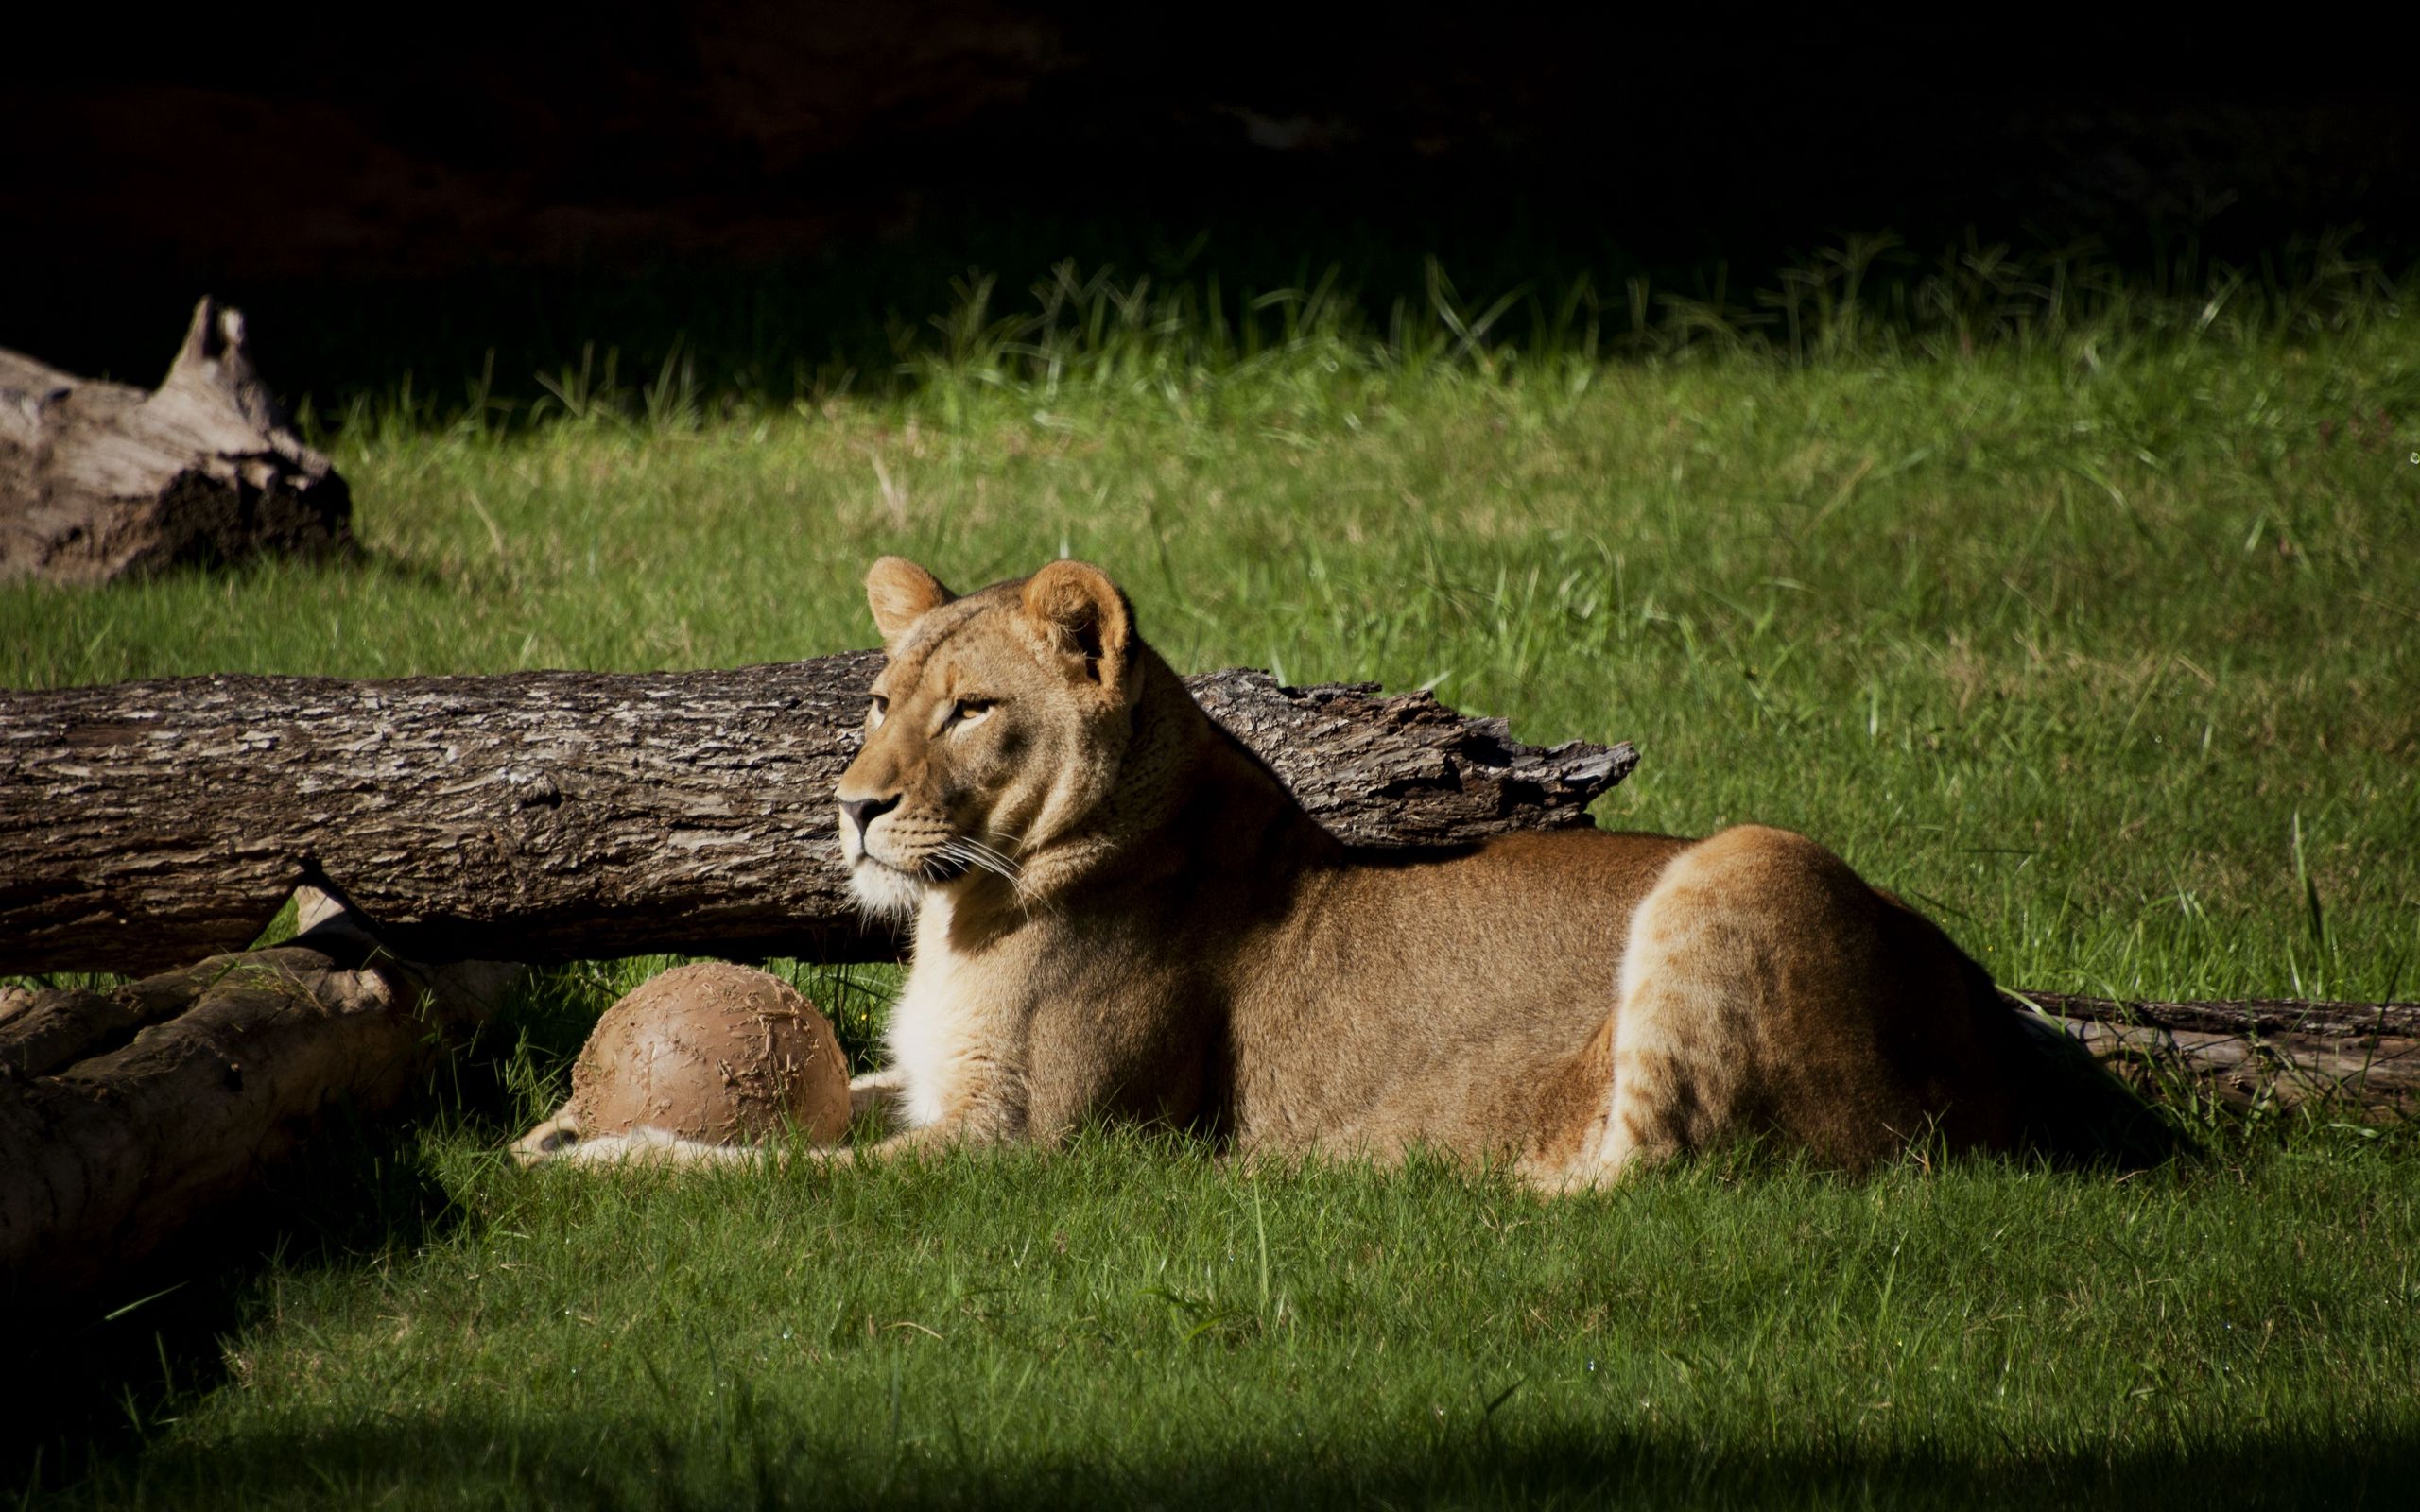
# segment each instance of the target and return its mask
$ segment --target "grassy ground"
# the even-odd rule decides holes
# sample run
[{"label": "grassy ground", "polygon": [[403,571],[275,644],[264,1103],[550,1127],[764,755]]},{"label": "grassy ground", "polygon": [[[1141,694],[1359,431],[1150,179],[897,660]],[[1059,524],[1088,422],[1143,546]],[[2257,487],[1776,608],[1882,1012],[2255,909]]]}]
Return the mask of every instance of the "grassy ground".
[{"label": "grassy ground", "polygon": [[1186,1151],[1104,1138],[1055,1158],[1022,1155],[836,1176],[717,1176],[694,1182],[514,1176],[462,1143],[436,1152],[435,1173],[460,1211],[424,1246],[332,1270],[272,1274],[249,1325],[229,1341],[225,1382],[84,1489],[91,1504],[546,1506],[1270,1504],[1778,1501],[1809,1505],[2396,1505],[2420,1466],[2411,1398],[2420,1227],[2410,1159],[2319,1147],[2271,1157],[2265,1169],[2113,1183],[1979,1167],[1891,1174],[1867,1184],[1700,1169],[1605,1196],[1546,1204],[1438,1170],[1241,1177]]},{"label": "grassy ground", "polygon": [[[2007,982],[2103,993],[2413,996],[2420,950],[2420,328],[2400,301],[2109,301],[2047,333],[1955,303],[1875,333],[1832,308],[1742,334],[1721,310],[1667,307],[1663,343],[1610,358],[1573,317],[1525,355],[1474,339],[1489,312],[1441,295],[1418,339],[1361,330],[1307,296],[1268,305],[1260,335],[1071,281],[1046,323],[961,303],[890,392],[725,403],[666,364],[618,392],[596,362],[549,372],[543,417],[363,405],[328,440],[355,490],[366,560],[82,593],[0,589],[0,681],[34,685],[232,669],[349,674],[728,664],[866,644],[857,577],[873,554],[903,549],[966,586],[1070,552],[1109,565],[1180,667],[1272,663],[1287,677],[1423,684],[1535,740],[1634,738],[1645,765],[1597,810],[1601,824],[1696,833],[1749,816],[1806,828],[1936,913]],[[1856,1183],[1710,1167],[1549,1206],[1441,1170],[1244,1176],[1190,1150],[1104,1132],[1065,1154],[825,1177],[517,1177],[492,1149],[556,1089],[583,1022],[648,963],[554,973],[423,1134],[337,1158],[336,1210],[268,1268],[195,1283],[198,1346],[117,1376],[131,1431],[49,1436],[42,1482],[95,1504],[777,1504],[890,1496],[909,1503],[1662,1502],[2393,1504],[2420,1469],[2420,1158],[2408,1138],[2318,1125],[2223,1134],[2210,1166],[2121,1181],[1970,1165]],[[890,978],[801,973],[862,1048]],[[139,1355],[173,1297],[77,1335],[95,1356]]]}]

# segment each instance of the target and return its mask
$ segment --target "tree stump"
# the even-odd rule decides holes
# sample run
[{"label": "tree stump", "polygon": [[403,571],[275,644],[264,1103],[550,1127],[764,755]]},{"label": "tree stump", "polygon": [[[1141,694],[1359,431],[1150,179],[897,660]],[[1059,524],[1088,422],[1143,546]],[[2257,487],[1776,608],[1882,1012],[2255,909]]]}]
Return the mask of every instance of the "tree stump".
[{"label": "tree stump", "polygon": [[163,386],[150,394],[127,385],[78,378],[14,352],[0,351],[0,581],[33,576],[67,583],[101,583],[177,566],[232,562],[261,555],[324,552],[351,545],[349,490],[324,455],[302,443],[256,373],[240,312],[202,299]]}]

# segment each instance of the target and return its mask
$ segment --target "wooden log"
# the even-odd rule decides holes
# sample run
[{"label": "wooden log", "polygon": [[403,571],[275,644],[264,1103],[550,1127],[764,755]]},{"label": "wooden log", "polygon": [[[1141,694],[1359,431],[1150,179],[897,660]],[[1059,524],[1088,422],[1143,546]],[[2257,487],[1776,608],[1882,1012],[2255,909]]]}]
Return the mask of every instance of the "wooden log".
[{"label": "wooden log", "polygon": [[126,385],[75,377],[17,353],[0,351],[0,581],[29,576],[78,583],[103,582],[174,566],[234,561],[266,553],[317,553],[350,545],[350,492],[326,457],[301,441],[255,370],[241,313],[204,298],[161,387],[150,394]]},{"label": "wooden log", "polygon": [[95,1046],[130,1035],[146,1025],[175,1016],[199,990],[185,973],[171,972],[104,990],[61,988],[36,991],[14,989],[0,1005],[0,1067],[29,1075],[48,1074],[94,1051]]},{"label": "wooden log", "polygon": [[[0,695],[0,972],[157,970],[248,943],[299,885],[334,890],[407,959],[549,961],[656,952],[854,960],[893,957],[900,942],[862,925],[839,864],[832,789],[857,747],[876,652],[729,671],[639,675],[560,672],[378,681],[219,677]],[[1502,720],[1461,718],[1423,692],[1380,698],[1369,685],[1284,689],[1263,672],[1229,671],[1190,679],[1196,697],[1275,768],[1324,824],[1356,844],[1398,845],[1463,841],[1516,829],[1586,824],[1585,804],[1633,769],[1633,749],[1573,743],[1544,750],[1511,741]]]},{"label": "wooden log", "polygon": [[[520,968],[473,962],[430,969],[395,960],[343,917],[326,919],[287,945],[218,957],[105,993],[26,993],[0,1028],[15,1031],[33,1020],[73,1025],[83,1038],[55,1037],[29,1061],[0,1056],[0,1305],[106,1285],[251,1187],[305,1143],[329,1110],[373,1117],[409,1099],[438,1059],[493,1012],[513,989]],[[116,1005],[114,1022],[94,1010],[95,998]]]},{"label": "wooden log", "polygon": [[2255,999],[2177,1001],[2104,999],[2076,995],[2027,991],[2021,995],[2027,1003],[2062,1017],[2134,1024],[2160,1030],[2238,1035],[2291,1035],[2345,1040],[2370,1036],[2420,1038],[2420,1003],[2357,1003],[2319,1000]]},{"label": "wooden log", "polygon": [[2166,1098],[2199,1097],[2240,1110],[2263,1105],[2346,1114],[2375,1121],[2420,1114],[2420,1004],[2253,999],[2215,1001],[2108,1000],[2075,995],[2025,992],[2010,995],[2069,1022],[2068,1029],[2102,1060],[2148,1093]]}]

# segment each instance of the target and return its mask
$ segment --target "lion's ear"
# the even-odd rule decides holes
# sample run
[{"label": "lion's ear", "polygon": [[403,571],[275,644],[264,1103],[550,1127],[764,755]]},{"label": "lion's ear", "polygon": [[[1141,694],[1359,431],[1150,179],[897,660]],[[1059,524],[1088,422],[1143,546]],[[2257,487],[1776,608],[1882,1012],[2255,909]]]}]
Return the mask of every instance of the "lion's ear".
[{"label": "lion's ear", "polygon": [[1098,684],[1113,697],[1124,702],[1135,689],[1132,667],[1135,640],[1132,609],[1121,591],[1098,569],[1080,561],[1061,560],[1046,565],[1026,582],[1022,601],[1024,612],[1053,648],[1069,662],[1071,671]]},{"label": "lion's ear", "polygon": [[918,564],[897,556],[883,556],[871,566],[865,580],[869,607],[886,647],[895,648],[908,630],[924,614],[952,600],[955,596],[930,573]]}]

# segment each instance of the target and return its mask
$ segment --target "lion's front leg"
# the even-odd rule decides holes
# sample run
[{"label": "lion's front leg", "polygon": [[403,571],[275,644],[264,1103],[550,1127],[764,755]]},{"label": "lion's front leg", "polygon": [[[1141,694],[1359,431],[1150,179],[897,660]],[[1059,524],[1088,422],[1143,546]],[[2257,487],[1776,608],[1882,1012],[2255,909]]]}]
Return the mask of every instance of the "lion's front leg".
[{"label": "lion's front leg", "polygon": [[580,1138],[574,1130],[568,1139],[558,1129],[551,1144],[540,1149],[514,1148],[514,1157],[521,1164],[635,1165],[676,1167],[753,1164],[770,1160],[778,1166],[786,1154],[784,1147],[769,1145],[724,1145],[690,1140],[661,1130],[641,1126],[624,1133]]},{"label": "lion's front leg", "polygon": [[822,1165],[850,1164],[866,1156],[877,1158],[987,1143],[973,1125],[946,1122],[898,1132],[861,1145],[803,1146],[790,1143],[718,1144],[687,1139],[663,1130],[642,1127],[619,1134],[582,1137],[575,1121],[567,1113],[543,1125],[510,1147],[513,1160],[525,1168],[542,1164],[637,1165],[686,1168],[769,1163],[779,1170],[795,1159]]}]

